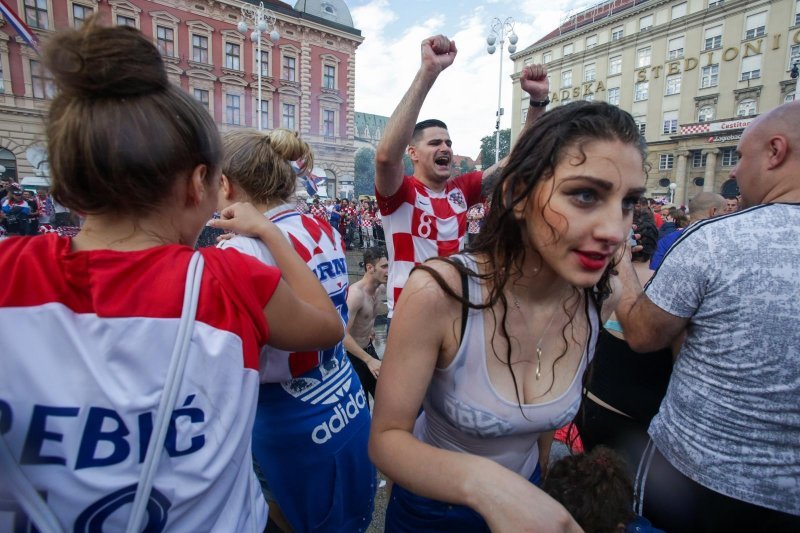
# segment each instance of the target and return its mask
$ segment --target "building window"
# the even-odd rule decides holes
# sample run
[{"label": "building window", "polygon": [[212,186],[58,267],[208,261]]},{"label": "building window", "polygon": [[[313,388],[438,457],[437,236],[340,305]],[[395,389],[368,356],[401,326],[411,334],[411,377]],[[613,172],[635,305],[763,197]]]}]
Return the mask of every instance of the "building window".
[{"label": "building window", "polygon": [[40,61],[30,60],[30,66],[32,93],[33,97],[37,99],[51,99],[54,95],[54,87],[52,79],[49,74],[44,68]]},{"label": "building window", "polygon": [[715,7],[719,7],[723,5],[724,5],[724,0],[709,0],[709,5],[708,3],[709,8]]},{"label": "building window", "polygon": [[609,88],[607,92],[607,103],[615,105],[619,105],[620,99],[620,88],[617,87],[613,88]]},{"label": "building window", "polygon": [[669,112],[665,112],[663,116],[663,127],[662,134],[673,134],[677,133],[678,129],[678,111],[671,111]]},{"label": "building window", "polygon": [[707,154],[703,154],[701,150],[695,150],[692,154],[692,168],[701,168],[706,166],[707,158]]},{"label": "building window", "polygon": [[571,43],[563,46],[563,51],[562,56],[567,56],[573,53],[574,51],[574,45]]},{"label": "building window", "polygon": [[796,0],[795,13],[794,24],[795,26],[800,25],[800,0]]},{"label": "building window", "polygon": [[762,12],[747,16],[745,22],[745,39],[751,39],[762,36],[766,34],[766,25],[767,11]]},{"label": "building window", "polygon": [[119,13],[116,17],[116,26],[125,26],[129,27],[136,28],[136,19],[132,17],[124,15],[119,15]]},{"label": "building window", "polygon": [[289,81],[296,81],[296,58],[291,56],[283,56],[282,75],[282,79]]},{"label": "building window", "polygon": [[543,63],[548,63],[552,61],[552,52],[545,52],[543,55]]},{"label": "building window", "polygon": [[330,137],[334,137],[335,111],[327,109],[324,109],[323,112],[322,128],[322,132],[323,136]]},{"label": "building window", "polygon": [[595,64],[591,63],[584,66],[584,82],[592,82],[596,80],[596,71]]},{"label": "building window", "polygon": [[614,56],[609,59],[609,75],[614,75],[622,73],[622,55],[617,55],[619,56]]},{"label": "building window", "polygon": [[648,15],[640,18],[639,25],[640,31],[645,31],[649,29],[653,26],[653,19],[654,21],[653,15]]},{"label": "building window", "polygon": [[742,69],[740,80],[744,81],[745,80],[760,78],[761,72],[761,54],[753,56],[745,57],[742,60],[741,70]]},{"label": "building window", "polygon": [[640,117],[639,118],[635,118],[635,123],[637,128],[640,135],[644,136],[646,132],[646,122],[644,118]]},{"label": "building window", "polygon": [[681,90],[681,74],[674,74],[666,77],[666,84],[665,95],[672,95],[679,94]]},{"label": "building window", "polygon": [[74,3],[72,6],[73,23],[73,27],[77,29],[81,28],[85,22],[95,11],[91,8],[80,4]]},{"label": "building window", "polygon": [[156,26],[156,33],[157,39],[156,41],[157,47],[163,56],[175,57],[174,36],[174,29],[162,26]]},{"label": "building window", "polygon": [[795,93],[793,92],[785,95],[784,99],[784,103],[787,103],[795,101]]},{"label": "building window", "polygon": [[590,49],[596,47],[598,43],[598,37],[596,34],[586,38],[586,42],[585,43],[586,49]]},{"label": "building window", "polygon": [[673,6],[671,12],[673,20],[685,16],[687,13],[687,3],[683,1],[683,3]]},{"label": "building window", "polygon": [[756,115],[757,111],[757,105],[755,99],[746,99],[739,102],[737,108],[736,117],[743,117]]},{"label": "building window", "polygon": [[791,46],[791,51],[788,69],[790,71],[794,64],[799,64],[797,68],[800,68],[800,44]]},{"label": "building window", "polygon": [[564,88],[571,87],[572,85],[572,71],[570,70],[566,70],[561,72],[561,87]]},{"label": "building window", "polygon": [[192,34],[192,60],[195,62],[208,64],[209,62],[208,52],[209,44],[208,36],[196,35]]},{"label": "building window", "polygon": [[199,102],[205,107],[207,111],[210,111],[210,100],[209,91],[204,89],[194,88],[193,93],[194,98]]},{"label": "building window", "polygon": [[649,85],[649,81],[642,81],[644,82],[639,82],[635,84],[635,94],[634,101],[643,101],[648,99]]},{"label": "building window", "polygon": [[651,47],[648,46],[637,50],[637,68],[640,68],[650,66],[651,62]]},{"label": "building window", "polygon": [[595,100],[595,95],[593,94],[589,94],[584,97],[585,102],[586,101],[588,101],[590,102]]},{"label": "building window", "polygon": [[703,50],[711,50],[721,48],[722,44],[722,25],[709,28],[704,31],[704,46]]},{"label": "building window", "polygon": [[736,153],[736,149],[732,147],[728,148],[723,148],[721,151],[721,164],[726,167],[735,166],[738,162],[738,156]]},{"label": "building window", "polygon": [[709,105],[700,108],[698,112],[698,122],[708,122],[713,120],[714,116],[714,108]]},{"label": "building window", "polygon": [[336,69],[334,65],[325,64],[323,67],[323,88],[328,89],[335,89]]},{"label": "building window", "polygon": [[3,74],[3,70],[2,61],[0,61],[0,94],[3,94],[5,91],[5,83]]},{"label": "building window", "polygon": [[623,26],[619,26],[617,27],[612,29],[611,37],[611,41],[615,41],[620,40],[623,38],[624,34],[624,28]]},{"label": "building window", "polygon": [[[263,128],[270,128],[269,113],[271,101],[262,99],[260,103],[261,108],[260,111],[260,119],[261,121],[260,126]],[[258,127],[258,117],[257,115],[256,120],[256,124]]]},{"label": "building window", "polygon": [[719,73],[719,64],[714,64],[706,67],[701,68],[701,80],[700,87],[703,88],[713,87],[718,85]]},{"label": "building window", "polygon": [[672,169],[674,165],[674,154],[660,154],[659,159],[659,170],[665,170]]},{"label": "building window", "polygon": [[226,94],[226,109],[225,122],[228,124],[237,125],[241,125],[241,97],[238,95],[230,94]]},{"label": "building window", "polygon": [[282,127],[286,129],[295,130],[295,104],[284,103],[283,106],[282,123]]},{"label": "building window", "polygon": [[225,68],[232,70],[240,70],[240,66],[241,48],[239,44],[225,42]]},{"label": "building window", "polygon": [[39,29],[49,29],[48,10],[48,0],[24,0],[25,19],[28,26]]},{"label": "building window", "polygon": [[668,59],[671,60],[683,58],[684,54],[684,37],[677,37],[669,40],[668,45]]}]

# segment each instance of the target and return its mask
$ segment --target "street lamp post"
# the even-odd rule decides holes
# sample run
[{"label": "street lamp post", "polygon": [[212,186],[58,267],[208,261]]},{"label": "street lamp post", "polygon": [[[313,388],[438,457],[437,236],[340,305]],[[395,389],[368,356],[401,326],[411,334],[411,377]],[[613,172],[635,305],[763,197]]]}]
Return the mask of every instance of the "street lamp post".
[{"label": "street lamp post", "polygon": [[514,19],[509,17],[502,21],[496,17],[492,19],[490,33],[486,40],[487,44],[487,52],[492,55],[496,50],[496,44],[499,40],[500,54],[499,86],[498,91],[498,105],[496,115],[496,133],[495,164],[499,161],[500,121],[504,111],[501,106],[503,50],[506,39],[509,41],[508,51],[510,55],[516,52],[516,45],[518,38],[514,31]]},{"label": "street lamp post", "polygon": [[242,20],[238,23],[237,28],[240,33],[246,34],[250,28],[247,21],[251,21],[253,30],[250,34],[250,38],[252,42],[257,43],[257,101],[258,131],[262,130],[262,58],[261,35],[269,30],[269,37],[272,42],[278,42],[280,35],[276,28],[276,18],[271,11],[265,9],[263,2],[260,2],[258,7],[246,4],[241,8]]}]

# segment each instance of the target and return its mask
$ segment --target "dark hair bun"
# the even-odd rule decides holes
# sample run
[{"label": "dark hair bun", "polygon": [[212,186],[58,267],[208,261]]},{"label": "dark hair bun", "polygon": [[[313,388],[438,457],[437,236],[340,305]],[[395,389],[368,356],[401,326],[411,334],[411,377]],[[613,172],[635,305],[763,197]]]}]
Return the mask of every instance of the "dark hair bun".
[{"label": "dark hair bun", "polygon": [[55,34],[46,47],[44,59],[47,67],[51,72],[58,89],[68,97],[114,98],[136,96],[164,90],[168,87],[169,81],[158,48],[136,29],[124,26],[104,27],[99,25],[96,17],[91,17],[80,30],[65,31]]}]

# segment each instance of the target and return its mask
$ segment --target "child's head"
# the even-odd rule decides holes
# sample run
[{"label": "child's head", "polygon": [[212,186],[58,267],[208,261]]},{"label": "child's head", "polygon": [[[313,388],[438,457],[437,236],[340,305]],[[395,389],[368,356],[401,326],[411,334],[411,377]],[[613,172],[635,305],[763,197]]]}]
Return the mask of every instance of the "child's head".
[{"label": "child's head", "polygon": [[587,533],[614,533],[626,530],[624,526],[635,518],[632,508],[633,494],[633,486],[624,462],[615,452],[608,448],[600,446],[588,453],[569,456],[563,458],[552,465],[542,487],[544,491],[562,504]]}]

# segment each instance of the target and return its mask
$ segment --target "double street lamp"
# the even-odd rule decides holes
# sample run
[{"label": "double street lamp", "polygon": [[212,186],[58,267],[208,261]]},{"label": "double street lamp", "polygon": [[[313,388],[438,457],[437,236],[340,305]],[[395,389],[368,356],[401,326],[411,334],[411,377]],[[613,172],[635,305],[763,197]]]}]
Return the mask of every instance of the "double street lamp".
[{"label": "double street lamp", "polygon": [[499,43],[500,53],[499,87],[498,90],[498,103],[496,115],[496,132],[495,163],[499,162],[500,124],[501,117],[503,114],[503,108],[501,107],[503,51],[506,39],[509,42],[508,51],[510,55],[516,53],[516,45],[518,38],[514,31],[514,20],[511,16],[504,20],[494,17],[491,23],[490,33],[486,40],[487,44],[487,52],[492,55],[496,50],[496,43]]},{"label": "double street lamp", "polygon": [[[262,33],[269,33],[270,40],[275,43],[280,39],[280,35],[276,28],[276,18],[271,11],[265,9],[263,2],[260,2],[258,7],[246,4],[241,8],[242,20],[238,23],[237,28],[240,33],[245,34],[252,28],[250,35],[251,42],[257,43],[257,101],[258,131],[262,130],[262,84],[261,80],[262,76],[262,50],[261,41]],[[247,21],[252,23],[250,26]]]}]

